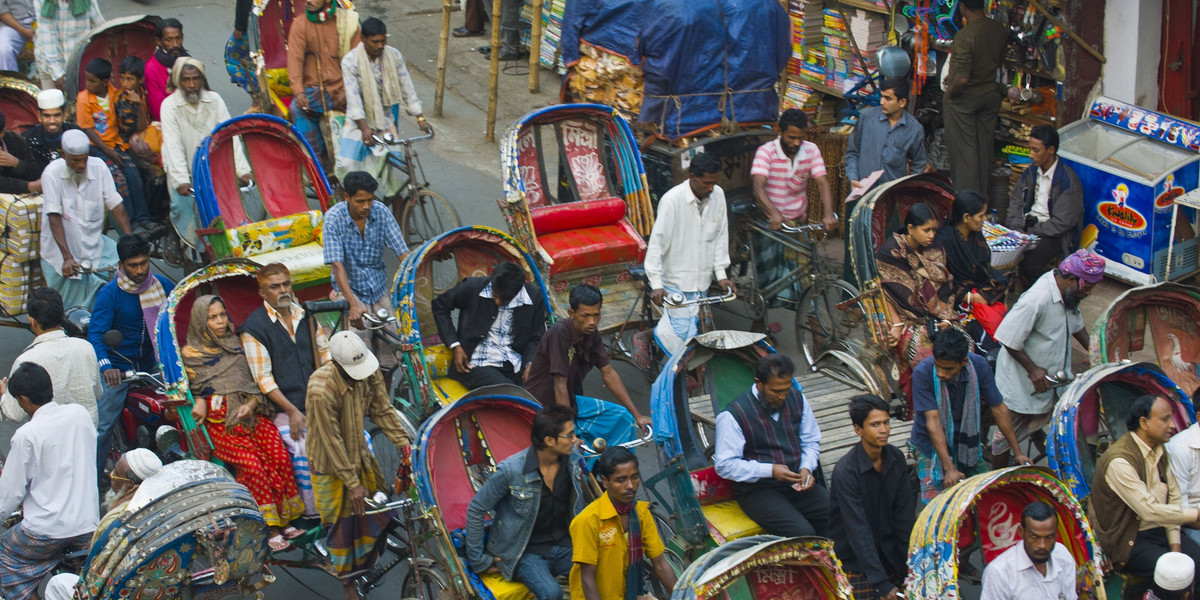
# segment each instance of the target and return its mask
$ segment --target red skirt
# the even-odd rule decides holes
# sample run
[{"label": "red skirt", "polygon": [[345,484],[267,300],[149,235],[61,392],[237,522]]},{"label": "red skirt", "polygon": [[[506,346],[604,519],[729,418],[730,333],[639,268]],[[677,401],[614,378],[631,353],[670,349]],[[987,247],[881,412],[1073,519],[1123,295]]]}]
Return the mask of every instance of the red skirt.
[{"label": "red skirt", "polygon": [[255,421],[251,427],[240,424],[227,431],[224,423],[227,404],[223,403],[220,408],[212,409],[210,404],[206,428],[214,446],[213,455],[235,471],[235,480],[248,488],[258,505],[268,526],[282,527],[303,514],[304,507],[296,485],[290,457],[282,442],[279,432],[272,422],[259,414],[254,417]]}]

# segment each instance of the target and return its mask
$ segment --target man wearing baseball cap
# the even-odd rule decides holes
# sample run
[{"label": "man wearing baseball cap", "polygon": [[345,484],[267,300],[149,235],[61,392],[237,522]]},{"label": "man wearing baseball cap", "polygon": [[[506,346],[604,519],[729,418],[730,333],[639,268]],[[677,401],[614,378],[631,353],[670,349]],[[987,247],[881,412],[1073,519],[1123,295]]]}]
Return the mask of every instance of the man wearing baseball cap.
[{"label": "man wearing baseball cap", "polygon": [[[996,383],[1012,416],[1012,423],[1019,443],[1035,433],[1035,443],[1042,444],[1045,436],[1040,431],[1049,420],[1061,388],[1052,386],[1047,377],[1071,371],[1072,337],[1086,350],[1089,346],[1089,337],[1079,310],[1080,303],[1104,276],[1105,260],[1088,250],[1078,250],[1062,261],[1057,268],[1042,275],[1018,300],[1009,311],[997,329],[994,337],[1002,346],[996,369]],[[993,469],[1007,466],[1010,446],[1001,434],[992,437]]]},{"label": "man wearing baseball cap", "polygon": [[331,361],[316,370],[310,378],[307,392],[308,430],[307,448],[312,471],[312,484],[322,522],[329,532],[326,542],[338,577],[342,581],[347,598],[356,598],[355,578],[371,569],[377,557],[373,550],[376,539],[382,535],[390,518],[388,514],[365,515],[366,499],[385,489],[382,473],[363,436],[364,417],[368,417],[381,428],[389,440],[398,448],[409,445],[410,441],[390,401],[379,362],[359,336],[343,330],[330,338]]}]

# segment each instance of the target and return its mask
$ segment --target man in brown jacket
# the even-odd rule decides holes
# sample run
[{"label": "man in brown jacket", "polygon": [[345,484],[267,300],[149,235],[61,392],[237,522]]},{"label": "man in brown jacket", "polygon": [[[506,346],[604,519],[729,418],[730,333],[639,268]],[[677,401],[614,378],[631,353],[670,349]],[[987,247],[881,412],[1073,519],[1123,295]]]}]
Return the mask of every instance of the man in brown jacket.
[{"label": "man in brown jacket", "polygon": [[1170,470],[1165,448],[1174,428],[1171,401],[1161,397],[1145,395],[1136,399],[1131,406],[1126,424],[1129,431],[1108,449],[1097,462],[1088,516],[1103,551],[1116,570],[1143,577],[1152,577],[1159,557],[1169,551],[1181,552],[1200,560],[1200,546],[1180,534],[1180,525],[1199,523],[1200,509],[1180,507],[1180,490]]},{"label": "man in brown jacket", "polygon": [[329,112],[345,112],[346,102],[341,59],[361,42],[358,14],[352,10],[339,6],[338,0],[305,0],[304,16],[294,19],[288,38],[287,55],[287,71],[293,93],[290,115],[292,122],[318,154],[327,172],[332,172],[333,148],[327,148],[322,130],[329,126],[321,121],[330,118]]},{"label": "man in brown jacket", "polygon": [[1018,270],[1019,275],[1026,290],[1042,275],[1078,249],[1084,212],[1082,187],[1075,172],[1058,158],[1059,134],[1053,127],[1042,125],[1033,128],[1029,138],[1031,166],[1022,173],[1010,196],[1007,214],[1008,228],[1039,236],[1039,240],[1023,257]]}]

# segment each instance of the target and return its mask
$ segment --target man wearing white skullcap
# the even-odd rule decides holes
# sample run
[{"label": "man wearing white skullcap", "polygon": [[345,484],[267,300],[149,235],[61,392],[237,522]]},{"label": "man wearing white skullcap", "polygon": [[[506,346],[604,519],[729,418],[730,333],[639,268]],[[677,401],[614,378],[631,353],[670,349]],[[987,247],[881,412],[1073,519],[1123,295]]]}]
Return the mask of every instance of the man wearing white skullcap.
[{"label": "man wearing white skullcap", "polygon": [[93,544],[124,511],[141,483],[156,473],[163,465],[160,458],[153,452],[144,448],[136,448],[125,453],[113,467],[110,475],[111,487],[102,500],[101,506],[108,511],[100,520],[93,537]]},{"label": "man wearing white skullcap", "polygon": [[80,579],[79,575],[71,573],[60,573],[49,580],[45,591],[44,600],[73,600],[74,596],[74,589]]},{"label": "man wearing white skullcap", "polygon": [[122,233],[130,233],[130,223],[110,172],[101,159],[89,156],[90,146],[87,135],[77,129],[62,133],[63,157],[52,161],[43,172],[42,182],[44,199],[41,220],[41,238],[40,243],[42,270],[48,286],[60,292],[65,306],[92,306],[96,293],[111,276],[106,272],[83,273],[83,264],[99,270],[117,263],[116,242],[103,234],[105,211],[110,213]]},{"label": "man wearing white skullcap", "polygon": [[1159,557],[1156,563],[1152,587],[1143,595],[1143,600],[1183,600],[1190,597],[1194,576],[1195,564],[1193,559],[1187,555],[1179,552],[1168,552]]}]

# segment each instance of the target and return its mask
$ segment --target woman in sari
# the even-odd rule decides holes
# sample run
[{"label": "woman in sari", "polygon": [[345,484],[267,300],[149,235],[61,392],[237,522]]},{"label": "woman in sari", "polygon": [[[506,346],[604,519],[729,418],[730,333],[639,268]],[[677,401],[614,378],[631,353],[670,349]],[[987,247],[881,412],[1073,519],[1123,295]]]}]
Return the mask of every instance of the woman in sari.
[{"label": "woman in sari", "polygon": [[[1008,276],[991,266],[991,251],[982,232],[983,225],[988,208],[987,199],[973,190],[964,190],[957,195],[946,223],[938,230],[934,243],[945,251],[947,267],[954,280],[954,301],[965,311],[970,311],[978,324],[989,336],[993,334],[1007,310],[1003,302],[1009,283]],[[977,341],[982,337],[971,332]]]},{"label": "woman in sari", "polygon": [[957,325],[961,317],[955,307],[953,278],[947,269],[945,252],[933,243],[939,223],[935,212],[926,204],[919,203],[912,206],[905,218],[902,229],[893,233],[876,252],[876,263],[881,283],[889,305],[894,313],[889,338],[898,348],[901,365],[900,383],[907,395],[911,390],[911,366],[932,354],[932,342],[927,328],[932,325],[938,329]]},{"label": "woman in sari", "polygon": [[223,301],[218,296],[207,295],[197,298],[193,306],[187,336],[187,344],[181,352],[194,400],[192,414],[197,423],[204,423],[214,446],[214,456],[235,469],[237,481],[249,489],[271,531],[269,542],[272,551],[286,549],[289,540],[302,532],[287,525],[302,514],[304,507],[295,482],[291,461],[275,426],[257,410],[265,401],[252,375],[241,344],[229,320]]}]

